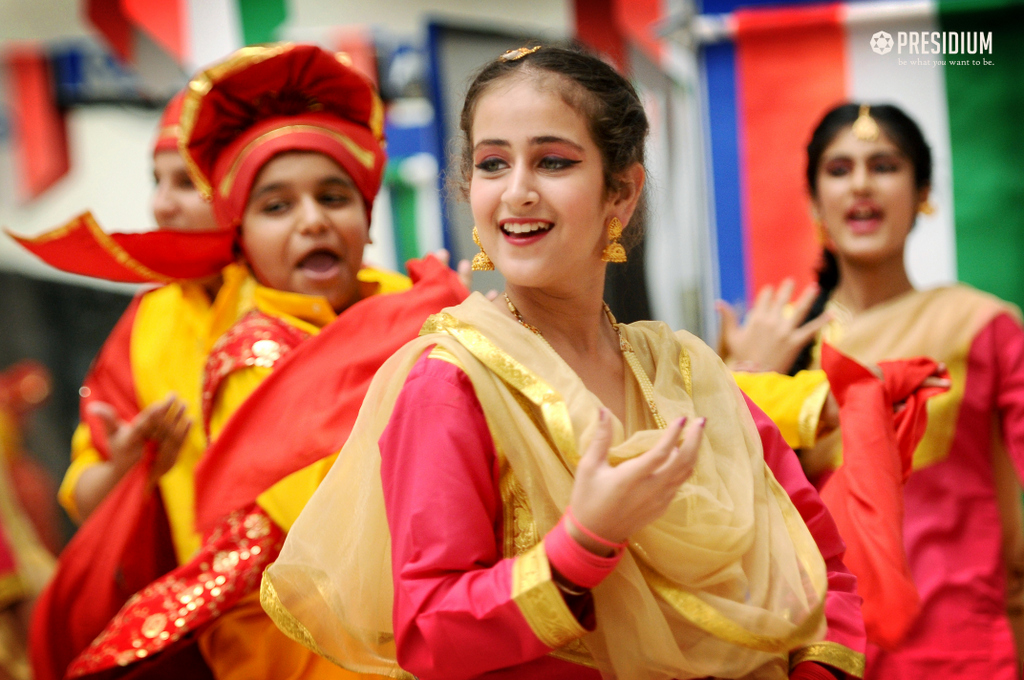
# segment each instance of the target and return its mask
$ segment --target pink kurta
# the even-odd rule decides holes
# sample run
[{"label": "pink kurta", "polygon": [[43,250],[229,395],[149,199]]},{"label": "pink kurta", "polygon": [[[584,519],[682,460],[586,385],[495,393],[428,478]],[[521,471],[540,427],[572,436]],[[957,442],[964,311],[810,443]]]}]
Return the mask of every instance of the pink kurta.
[{"label": "pink kurta", "polygon": [[[453,363],[424,356],[413,368],[396,403],[390,423],[380,439],[382,481],[387,515],[392,537],[392,559],[395,587],[394,622],[399,665],[423,680],[471,678],[600,678],[598,671],[548,656],[551,650],[536,637],[511,596],[512,559],[502,558],[502,503],[499,490],[499,463],[480,403],[467,376]],[[806,481],[796,457],[772,423],[756,406],[750,405],[764,445],[766,461],[808,525],[827,563],[829,586],[826,604],[828,639],[860,652],[864,649],[864,633],[854,578],[842,564],[843,545],[829,514],[811,485]]]},{"label": "pink kurta", "polygon": [[1019,477],[1024,475],[1024,330],[1009,314],[1001,314],[988,323],[972,342],[968,356],[965,390],[949,455],[941,461],[913,471],[905,488],[905,542],[909,565],[921,598],[921,615],[897,652],[869,649],[868,678],[921,680],[941,678],[1011,680],[1018,678],[1014,641],[1006,614],[1005,569],[1002,555],[1001,524],[994,483],[993,460],[993,417],[998,420],[1009,457]]}]

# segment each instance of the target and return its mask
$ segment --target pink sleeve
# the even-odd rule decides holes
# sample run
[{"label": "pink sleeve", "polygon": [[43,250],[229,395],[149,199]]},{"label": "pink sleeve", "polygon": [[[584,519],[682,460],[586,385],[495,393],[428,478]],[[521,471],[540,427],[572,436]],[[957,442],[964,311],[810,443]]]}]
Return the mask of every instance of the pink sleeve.
[{"label": "pink sleeve", "polygon": [[490,670],[517,665],[545,655],[552,650],[538,639],[511,598],[513,559],[502,559],[498,540],[501,524],[501,502],[498,493],[497,467],[492,440],[480,405],[466,375],[450,362],[422,357],[410,373],[380,443],[384,497],[392,538],[392,559],[395,588],[394,621],[398,659],[402,668],[420,677],[470,678]]},{"label": "pink sleeve", "polygon": [[832,518],[815,489],[805,477],[796,455],[783,439],[776,426],[754,403],[747,399],[747,403],[760,433],[764,449],[765,461],[779,482],[785,489],[804,520],[824,557],[828,574],[828,590],[825,610],[828,627],[825,640],[839,644],[856,653],[863,654],[866,646],[865,629],[860,609],[861,599],[856,591],[856,579],[842,563],[845,546]]},{"label": "pink sleeve", "polygon": [[968,364],[972,366],[988,357],[994,357],[996,382],[996,406],[999,412],[1005,444],[1010,458],[1013,462],[1019,477],[1024,480],[1024,330],[1018,322],[1008,314],[1000,314],[975,339],[971,347]]}]

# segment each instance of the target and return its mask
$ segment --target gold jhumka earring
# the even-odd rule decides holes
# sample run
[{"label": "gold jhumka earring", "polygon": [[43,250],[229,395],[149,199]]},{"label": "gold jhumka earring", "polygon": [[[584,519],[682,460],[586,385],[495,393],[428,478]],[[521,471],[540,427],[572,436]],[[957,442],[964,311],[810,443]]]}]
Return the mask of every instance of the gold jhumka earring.
[{"label": "gold jhumka earring", "polygon": [[474,271],[485,271],[494,270],[493,263],[484,251],[478,235],[478,229],[474,225],[472,232],[472,237],[474,242],[481,251],[473,257],[470,268]]},{"label": "gold jhumka earring", "polygon": [[627,261],[627,257],[625,249],[619,241],[623,232],[623,226],[619,218],[613,217],[608,226],[608,234],[609,242],[602,252],[601,261],[608,262],[623,263]]},{"label": "gold jhumka earring", "polygon": [[879,127],[875,119],[871,117],[869,104],[861,104],[859,110],[858,116],[852,126],[852,131],[855,137],[860,140],[873,142],[878,140],[880,133]]},{"label": "gold jhumka earring", "polygon": [[934,204],[927,200],[924,200],[919,205],[918,210],[921,214],[929,216],[936,213],[937,209]]}]

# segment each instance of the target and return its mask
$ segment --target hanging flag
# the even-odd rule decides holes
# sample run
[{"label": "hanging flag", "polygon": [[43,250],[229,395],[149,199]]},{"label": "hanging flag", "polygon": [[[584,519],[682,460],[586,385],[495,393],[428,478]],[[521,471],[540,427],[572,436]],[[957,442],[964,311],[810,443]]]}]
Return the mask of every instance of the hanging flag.
[{"label": "hanging flag", "polygon": [[134,40],[132,24],[122,11],[119,0],[86,0],[86,14],[89,20],[99,31],[104,38],[115,55],[124,63],[132,63],[134,59]]},{"label": "hanging flag", "polygon": [[51,70],[47,56],[39,47],[32,45],[17,45],[6,49],[3,60],[7,70],[9,86],[8,99],[10,103],[19,196],[26,201],[34,199],[65,175],[69,169],[69,154],[65,118],[57,103]]},{"label": "hanging flag", "polygon": [[938,208],[936,215],[920,217],[908,244],[908,267],[913,282],[923,286],[960,280],[1024,305],[1024,215],[1018,210],[1024,196],[1024,173],[1020,161],[1024,143],[1016,122],[1024,118],[1024,99],[1018,82],[1024,70],[1024,4],[1018,0],[987,0],[983,2],[906,0],[739,10],[724,18],[724,27],[736,46],[711,45],[704,50],[722,296],[729,301],[751,300],[760,287],[790,276],[803,283],[811,280],[821,252],[808,209],[804,150],[814,125],[829,108],[845,101],[897,104],[920,124],[934,154],[932,201]]},{"label": "hanging flag", "polygon": [[278,30],[288,16],[286,0],[87,0],[87,16],[119,57],[130,63],[134,58],[134,29],[143,32],[189,72],[195,71],[223,58],[241,46],[278,40]]}]

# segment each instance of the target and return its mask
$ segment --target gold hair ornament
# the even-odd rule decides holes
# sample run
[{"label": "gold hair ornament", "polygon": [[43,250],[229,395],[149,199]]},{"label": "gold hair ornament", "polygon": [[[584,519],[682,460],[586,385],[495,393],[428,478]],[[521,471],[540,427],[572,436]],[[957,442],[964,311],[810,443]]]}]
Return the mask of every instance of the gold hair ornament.
[{"label": "gold hair ornament", "polygon": [[498,58],[498,61],[503,62],[509,62],[518,60],[541,49],[540,44],[532,47],[521,47],[507,51]]},{"label": "gold hair ornament", "polygon": [[472,232],[472,237],[474,242],[481,251],[473,257],[470,268],[474,271],[485,271],[494,270],[493,263],[484,251],[478,235],[478,229],[474,225]]},{"label": "gold hair ornament", "polygon": [[872,142],[878,140],[880,132],[879,126],[875,120],[870,114],[870,105],[861,103],[858,116],[852,126],[852,131],[855,137],[860,140]]},{"label": "gold hair ornament", "polygon": [[623,232],[623,226],[619,218],[613,217],[608,226],[608,234],[609,242],[602,252],[601,261],[608,262],[623,263],[627,261],[627,257],[625,249],[619,241]]}]

